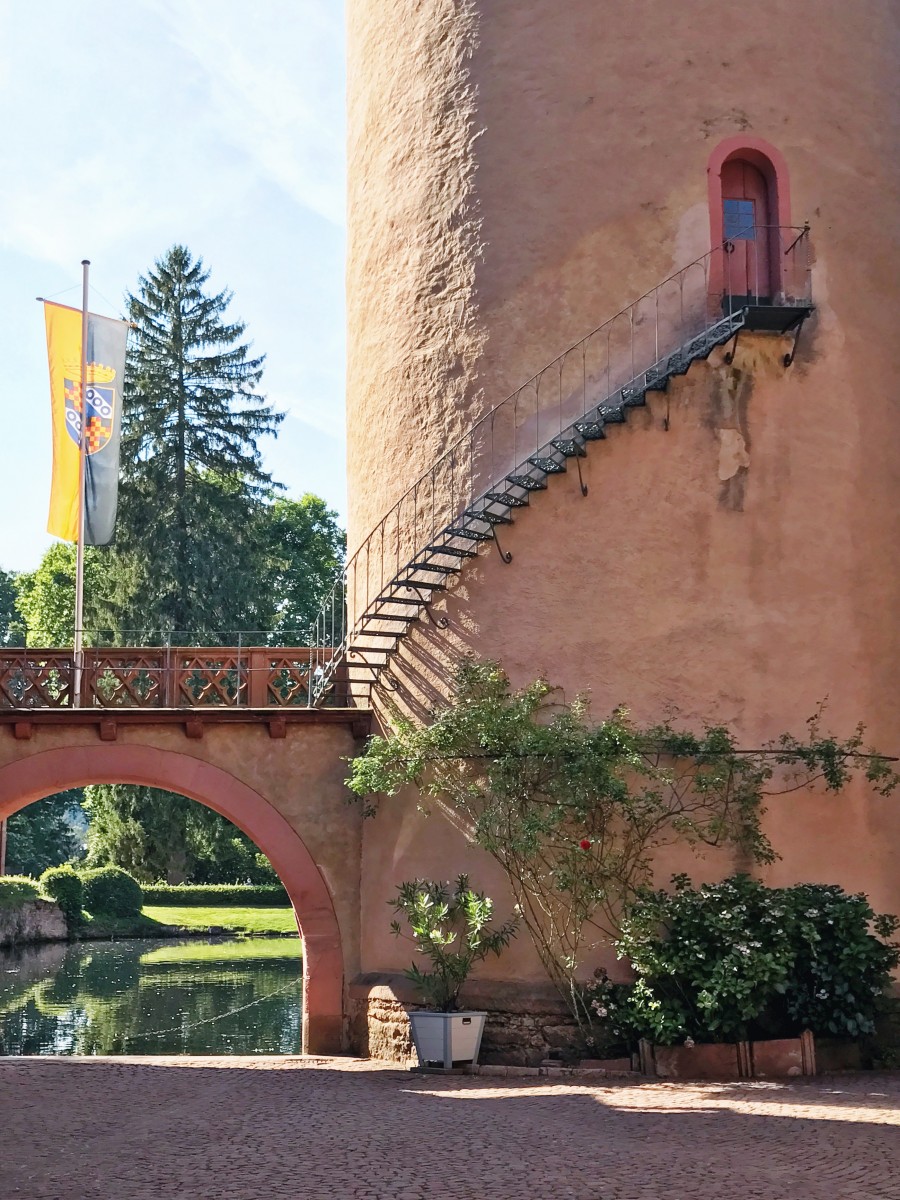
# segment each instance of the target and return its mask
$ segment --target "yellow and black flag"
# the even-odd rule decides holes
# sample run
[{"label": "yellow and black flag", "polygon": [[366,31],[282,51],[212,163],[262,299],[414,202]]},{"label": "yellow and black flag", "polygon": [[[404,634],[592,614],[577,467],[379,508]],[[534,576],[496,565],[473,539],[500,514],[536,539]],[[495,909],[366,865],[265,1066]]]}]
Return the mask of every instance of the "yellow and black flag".
[{"label": "yellow and black flag", "polygon": [[79,514],[79,468],[80,440],[84,429],[86,451],[84,544],[103,545],[113,540],[117,503],[121,407],[128,323],[88,313],[86,387],[82,380],[82,311],[45,301],[44,308],[50,373],[53,440],[53,465],[48,532],[66,541],[77,541]]}]

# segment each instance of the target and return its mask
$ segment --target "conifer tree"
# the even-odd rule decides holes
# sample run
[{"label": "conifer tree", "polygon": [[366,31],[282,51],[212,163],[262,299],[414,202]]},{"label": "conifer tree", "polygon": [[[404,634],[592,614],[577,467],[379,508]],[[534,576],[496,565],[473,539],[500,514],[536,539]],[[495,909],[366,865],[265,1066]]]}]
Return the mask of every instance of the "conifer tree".
[{"label": "conifer tree", "polygon": [[256,390],[262,375],[263,356],[252,357],[244,324],[226,319],[232,293],[206,291],[210,271],[184,247],[175,245],[140,279],[137,291],[126,298],[132,326],[126,377],[121,450],[122,484],[115,554],[130,566],[128,595],[120,597],[121,624],[136,631],[188,631],[206,642],[242,626],[252,609],[254,529],[261,499],[272,490],[272,479],[262,468],[259,439],[276,432],[282,419]]}]

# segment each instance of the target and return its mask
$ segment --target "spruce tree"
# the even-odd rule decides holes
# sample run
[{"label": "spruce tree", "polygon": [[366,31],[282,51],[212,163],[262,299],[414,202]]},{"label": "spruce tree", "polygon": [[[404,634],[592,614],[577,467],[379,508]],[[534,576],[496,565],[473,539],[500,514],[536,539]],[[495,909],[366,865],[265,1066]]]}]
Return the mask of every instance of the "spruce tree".
[{"label": "spruce tree", "polygon": [[139,281],[138,290],[126,298],[132,326],[126,375],[121,448],[121,498],[115,551],[128,581],[127,594],[119,597],[121,625],[150,639],[155,631],[207,641],[225,640],[254,613],[254,530],[262,498],[272,491],[272,479],[263,469],[258,443],[263,436],[275,433],[282,419],[256,390],[262,375],[263,356],[252,357],[244,323],[227,319],[230,291],[208,292],[209,270],[184,247],[175,245]]}]

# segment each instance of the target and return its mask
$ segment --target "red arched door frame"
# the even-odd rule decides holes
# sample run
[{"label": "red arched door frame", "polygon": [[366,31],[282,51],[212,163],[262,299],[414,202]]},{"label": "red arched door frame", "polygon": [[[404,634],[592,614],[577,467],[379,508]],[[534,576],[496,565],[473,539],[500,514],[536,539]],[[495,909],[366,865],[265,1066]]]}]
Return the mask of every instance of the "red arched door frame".
[{"label": "red arched door frame", "polygon": [[217,811],[244,831],[269,858],[283,883],[294,908],[303,942],[303,1053],[339,1054],[343,1040],[343,963],[340,932],[331,897],[324,880],[302,839],[282,815],[259,793],[219,767],[183,754],[148,746],[119,744],[63,747],[41,751],[0,768],[0,818],[6,818],[27,805],[56,792],[93,783],[128,783],[157,787],[183,794]]},{"label": "red arched door frame", "polygon": [[713,151],[708,162],[708,195],[711,239],[710,290],[711,297],[721,296],[725,289],[725,256],[720,251],[725,240],[724,227],[722,174],[725,163],[739,160],[748,163],[759,171],[766,183],[768,219],[774,227],[768,242],[768,254],[770,262],[770,285],[773,296],[783,290],[782,239],[778,235],[778,228],[785,229],[791,225],[791,207],[789,174],[786,160],[778,149],[761,138],[738,135],[724,140]]}]

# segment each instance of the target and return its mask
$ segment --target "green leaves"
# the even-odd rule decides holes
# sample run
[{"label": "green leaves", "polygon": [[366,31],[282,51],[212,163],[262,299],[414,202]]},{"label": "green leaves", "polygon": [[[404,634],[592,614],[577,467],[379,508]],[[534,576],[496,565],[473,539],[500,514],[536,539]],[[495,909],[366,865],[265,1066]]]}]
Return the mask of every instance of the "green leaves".
[{"label": "green leaves", "polygon": [[[886,794],[898,780],[889,762],[864,747],[862,728],[843,741],[821,732],[821,709],[808,723],[805,740],[786,734],[757,749],[743,750],[731,730],[713,724],[696,731],[678,729],[669,721],[641,729],[623,707],[594,723],[585,696],[563,704],[555,689],[542,678],[516,691],[499,663],[464,660],[457,670],[454,701],[437,710],[426,728],[398,718],[389,738],[372,737],[364,754],[352,761],[349,788],[375,813],[379,796],[389,796],[410,785],[453,806],[466,822],[474,840],[502,866],[541,961],[588,1036],[593,1020],[579,977],[586,959],[601,942],[620,935],[622,912],[648,884],[656,851],[677,842],[694,848],[730,846],[758,864],[774,861],[775,853],[760,825],[766,798],[818,783],[836,791],[854,776],[864,776]],[[731,989],[736,1010],[745,1015],[756,1003],[741,970],[715,987]],[[780,981],[778,960],[760,961],[760,988]]]},{"label": "green leaves", "polygon": [[[493,902],[483,894],[469,888],[467,875],[460,875],[453,884],[418,879],[399,884],[397,896],[388,902],[406,921],[417,953],[430,960],[431,970],[423,970],[414,962],[406,972],[406,976],[419,990],[427,1006],[438,1011],[455,1011],[460,990],[475,964],[491,954],[499,955],[515,935],[519,918],[513,918],[498,928],[493,928]],[[401,921],[393,920],[390,929],[395,936],[403,936]]]},{"label": "green leaves", "polygon": [[186,631],[211,645],[222,640],[222,632],[254,626],[254,593],[258,587],[255,569],[259,502],[272,491],[272,478],[261,468],[260,438],[275,433],[282,419],[256,390],[262,374],[263,357],[251,357],[243,323],[225,320],[231,293],[206,291],[210,272],[182,246],[173,246],[140,281],[137,292],[127,297],[128,312],[134,326],[129,344],[122,426],[122,488],[115,557],[132,572],[118,599],[123,624],[139,631]]},{"label": "green leaves", "polygon": [[873,1030],[876,1006],[900,957],[897,947],[884,940],[897,930],[897,918],[875,915],[863,895],[847,895],[838,886],[804,884],[782,889],[770,889],[744,875],[691,888],[682,876],[673,879],[674,891],[641,891],[628,908],[616,946],[619,956],[628,958],[639,979],[636,987],[621,995],[613,1020],[634,1039],[645,1037],[665,1044],[691,1037],[698,1041],[739,1040],[751,1036],[792,1036],[807,1028],[816,1033],[854,1037]]}]

